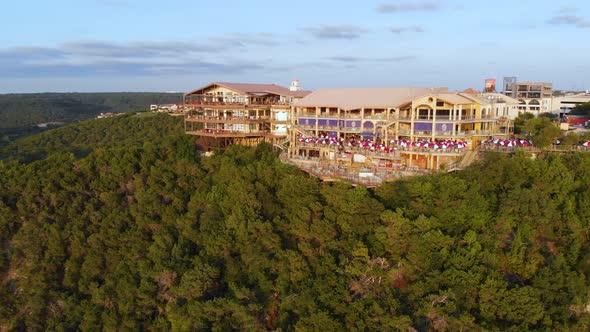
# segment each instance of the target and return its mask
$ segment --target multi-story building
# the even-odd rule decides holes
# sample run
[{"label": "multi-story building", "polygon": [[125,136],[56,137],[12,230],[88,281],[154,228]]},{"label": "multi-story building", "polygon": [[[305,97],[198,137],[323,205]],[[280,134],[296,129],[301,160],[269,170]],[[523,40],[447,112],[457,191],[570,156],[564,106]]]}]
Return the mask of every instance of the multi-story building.
[{"label": "multi-story building", "polygon": [[186,133],[199,136],[199,144],[206,149],[214,147],[223,148],[231,144],[255,145],[265,141],[284,148],[288,145],[287,157],[296,159],[335,160],[341,158],[359,160],[371,159],[379,165],[404,165],[427,169],[438,169],[444,164],[449,165],[461,159],[469,148],[477,146],[480,141],[495,137],[504,138],[510,133],[511,123],[518,101],[504,95],[495,93],[474,94],[449,92],[447,88],[420,88],[412,87],[323,89],[313,92],[298,90],[298,82],[294,81],[289,88],[271,84],[213,83],[184,94],[185,126]]},{"label": "multi-story building", "polygon": [[[293,104],[291,122],[292,127],[289,154],[290,158],[300,158],[335,159],[334,149],[344,151],[358,143],[370,145],[375,152],[374,157],[380,159],[395,159],[399,162],[408,165],[418,165],[422,168],[437,168],[444,163],[449,164],[464,154],[464,150],[446,149],[452,142],[461,146],[476,146],[479,141],[497,136],[506,137],[509,133],[509,126],[500,124],[499,111],[491,100],[460,93],[451,93],[445,88],[351,88],[347,89],[320,89]],[[308,140],[300,140],[298,136],[327,138],[338,144],[308,144]],[[420,145],[431,144],[434,149],[408,149],[407,144],[413,147],[416,141]],[[392,154],[378,153],[382,151],[391,151],[392,147],[397,152]],[[396,147],[402,141],[405,146]],[[439,146],[445,147],[437,151]]]},{"label": "multi-story building", "polygon": [[477,93],[466,96],[471,97],[477,98],[477,100],[482,106],[484,112],[491,112],[495,117],[500,118],[507,118],[513,121],[519,114],[518,105],[519,107],[519,101],[513,98],[500,93]]},{"label": "multi-story building", "polygon": [[224,83],[220,82],[212,83],[184,94],[185,124],[186,134],[199,135],[199,144],[204,148],[218,147],[223,148],[230,144],[256,145],[262,142],[277,143],[283,141],[287,138],[287,128],[291,103],[305,96],[311,92],[299,90],[298,81],[293,81],[290,88],[269,84]]},{"label": "multi-story building", "polygon": [[514,120],[519,114],[518,108],[519,104],[519,101],[515,99],[500,93],[476,93],[474,94],[462,94],[467,97],[474,99],[481,105],[481,111],[482,117],[491,117],[497,120],[495,124],[496,128],[493,130],[497,133],[513,133]]},{"label": "multi-story building", "polygon": [[520,112],[526,112],[533,113],[536,117],[541,113],[551,112],[552,108],[552,94],[553,92],[551,83],[539,82],[518,82],[514,79],[508,80],[505,79],[504,94],[518,100],[519,104],[518,108]]}]

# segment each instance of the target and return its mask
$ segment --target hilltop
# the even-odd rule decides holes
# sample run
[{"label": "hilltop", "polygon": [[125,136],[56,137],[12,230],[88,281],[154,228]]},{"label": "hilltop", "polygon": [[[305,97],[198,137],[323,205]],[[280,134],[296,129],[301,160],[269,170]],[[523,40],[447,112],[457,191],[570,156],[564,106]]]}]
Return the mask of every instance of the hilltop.
[{"label": "hilltop", "polygon": [[208,157],[197,155],[194,139],[182,133],[182,119],[158,114],[129,114],[120,117],[88,121],[53,130],[12,143],[3,150],[0,177],[0,330],[310,330],[331,331],[354,330],[380,331],[507,330],[589,330],[590,316],[587,311],[590,281],[588,228],[590,224],[590,155],[539,155],[534,161],[519,152],[511,157],[489,153],[484,161],[452,174],[435,174],[386,184],[373,190],[343,182],[324,183],[281,161],[269,145],[255,147],[231,146],[225,152]]}]

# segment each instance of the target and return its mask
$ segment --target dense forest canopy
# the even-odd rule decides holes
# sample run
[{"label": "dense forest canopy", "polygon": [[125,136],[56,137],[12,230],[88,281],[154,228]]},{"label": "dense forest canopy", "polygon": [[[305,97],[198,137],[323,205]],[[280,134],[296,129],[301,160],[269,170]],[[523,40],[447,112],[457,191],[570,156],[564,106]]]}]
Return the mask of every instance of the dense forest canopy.
[{"label": "dense forest canopy", "polygon": [[99,113],[112,112],[116,113],[150,109],[149,104],[158,104],[179,103],[183,100],[181,93],[150,93],[123,92],[119,93],[42,93],[20,94],[0,94],[0,143],[43,130],[34,126],[38,124],[50,122],[69,123],[80,121],[96,117]]},{"label": "dense forest canopy", "polygon": [[511,156],[490,153],[484,162],[459,173],[430,175],[384,185],[373,191],[341,182],[323,183],[282,162],[267,144],[253,149],[234,145],[222,154],[204,158],[195,153],[194,139],[182,134],[182,120],[162,115],[148,117],[132,116],[87,122],[55,130],[14,143],[4,150],[0,168],[0,330],[216,330],[332,331],[353,330],[385,331],[532,330],[589,330],[590,250],[588,239],[590,216],[590,157],[586,154],[540,155],[534,160],[521,153]]}]

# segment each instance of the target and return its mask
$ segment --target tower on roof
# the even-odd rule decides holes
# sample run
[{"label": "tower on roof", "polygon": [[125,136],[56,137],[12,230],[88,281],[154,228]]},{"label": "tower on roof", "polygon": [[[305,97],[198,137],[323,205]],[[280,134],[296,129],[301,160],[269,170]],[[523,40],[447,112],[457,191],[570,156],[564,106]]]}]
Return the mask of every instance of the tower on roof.
[{"label": "tower on roof", "polygon": [[484,92],[489,93],[497,92],[496,91],[496,79],[495,79],[489,78],[491,79],[485,79]]},{"label": "tower on roof", "polygon": [[299,80],[295,79],[291,81],[291,84],[289,88],[290,91],[300,91]]}]

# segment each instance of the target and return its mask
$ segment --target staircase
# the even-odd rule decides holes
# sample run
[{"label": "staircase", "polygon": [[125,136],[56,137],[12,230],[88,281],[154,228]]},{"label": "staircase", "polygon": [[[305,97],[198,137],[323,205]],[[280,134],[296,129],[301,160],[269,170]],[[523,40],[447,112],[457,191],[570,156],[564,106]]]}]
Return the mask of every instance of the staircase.
[{"label": "staircase", "polygon": [[479,151],[476,149],[472,150],[470,150],[466,152],[464,156],[458,161],[449,165],[447,171],[447,172],[451,172],[459,170],[462,170],[473,163],[475,161],[476,161],[479,155]]},{"label": "staircase", "polygon": [[277,143],[273,144],[273,146],[278,148],[283,151],[287,150],[288,146],[288,144],[290,141],[288,137],[287,137],[281,141]]},{"label": "staircase", "polygon": [[310,135],[301,129],[297,127],[299,126],[294,125],[293,127],[292,125],[292,128],[296,133],[301,135],[305,137]]},{"label": "staircase", "polygon": [[477,149],[473,149],[468,151],[467,152],[461,160],[458,167],[462,169],[470,165],[477,159],[479,155],[479,151]]}]

